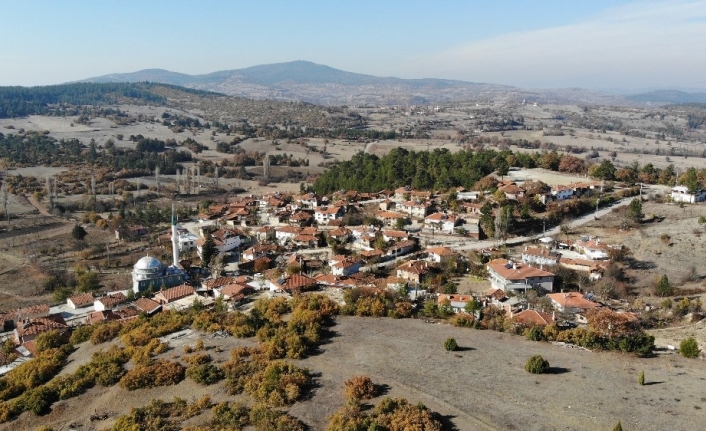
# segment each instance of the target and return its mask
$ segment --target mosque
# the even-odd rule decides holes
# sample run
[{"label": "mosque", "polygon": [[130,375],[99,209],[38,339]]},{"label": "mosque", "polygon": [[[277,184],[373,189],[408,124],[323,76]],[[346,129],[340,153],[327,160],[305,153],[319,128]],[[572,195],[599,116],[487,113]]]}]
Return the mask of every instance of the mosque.
[{"label": "mosque", "polygon": [[173,208],[172,210],[172,250],[173,258],[172,265],[167,266],[154,257],[148,255],[139,259],[133,268],[132,276],[133,284],[133,291],[136,293],[147,290],[151,287],[155,292],[163,287],[172,287],[183,283],[188,277],[184,270],[179,266],[179,236],[177,232],[176,221]]}]

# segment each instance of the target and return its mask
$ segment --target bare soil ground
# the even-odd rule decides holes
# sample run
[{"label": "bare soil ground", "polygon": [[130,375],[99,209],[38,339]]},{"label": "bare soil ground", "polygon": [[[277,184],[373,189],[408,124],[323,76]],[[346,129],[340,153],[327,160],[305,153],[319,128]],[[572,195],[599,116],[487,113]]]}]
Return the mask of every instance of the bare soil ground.
[{"label": "bare soil ground", "polygon": [[[337,335],[324,345],[320,354],[295,363],[310,369],[316,376],[317,385],[310,398],[293,406],[289,412],[311,426],[311,430],[323,430],[329,416],[344,404],[343,382],[354,375],[366,374],[384,388],[385,395],[406,397],[412,402],[421,402],[442,415],[447,429],[472,430],[610,430],[620,419],[625,429],[656,430],[693,430],[706,405],[703,388],[706,377],[706,364],[699,360],[689,360],[674,354],[661,354],[656,358],[642,359],[612,353],[590,352],[528,341],[519,336],[426,323],[422,320],[403,320],[345,317],[339,317],[333,329]],[[151,398],[171,400],[175,395],[192,401],[207,393],[215,401],[242,399],[226,395],[223,383],[203,388],[188,379],[178,385],[130,392],[118,387],[92,389],[82,396],[55,404],[53,412],[42,418],[25,412],[15,421],[0,425],[0,430],[34,429],[50,423],[55,429],[70,426],[77,429],[104,429],[110,426],[118,415],[128,412],[131,407],[147,404]],[[217,361],[225,360],[231,347],[251,344],[252,340],[204,338],[206,346]],[[539,353],[551,363],[552,373],[544,375],[531,375],[522,368],[528,357]],[[69,372],[88,359],[98,347],[84,344],[71,357],[71,362],[64,372]],[[163,355],[174,360],[183,355],[183,345],[196,342],[198,334],[172,342],[173,349]],[[449,354],[443,350],[443,340],[454,336],[462,350]],[[109,420],[91,423],[88,416],[96,412],[111,412]],[[636,376],[644,369],[648,385],[639,387]],[[189,425],[204,424],[207,414],[189,420]],[[380,398],[368,402],[376,405]],[[212,349],[220,346],[221,354]]]}]

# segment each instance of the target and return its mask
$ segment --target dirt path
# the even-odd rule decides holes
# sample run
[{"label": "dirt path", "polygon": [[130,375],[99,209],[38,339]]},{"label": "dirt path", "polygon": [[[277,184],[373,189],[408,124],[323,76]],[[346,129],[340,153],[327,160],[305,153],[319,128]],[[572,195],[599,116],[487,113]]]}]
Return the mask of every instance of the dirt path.
[{"label": "dirt path", "polygon": [[43,216],[53,217],[53,215],[37,201],[33,195],[31,195],[27,198],[29,202],[32,206],[33,206],[38,210],[40,214],[45,215]]}]

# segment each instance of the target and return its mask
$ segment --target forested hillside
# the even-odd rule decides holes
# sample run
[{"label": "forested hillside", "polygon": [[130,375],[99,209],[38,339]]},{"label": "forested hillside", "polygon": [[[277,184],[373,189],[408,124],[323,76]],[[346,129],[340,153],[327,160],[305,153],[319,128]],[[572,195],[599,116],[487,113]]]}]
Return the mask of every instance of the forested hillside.
[{"label": "forested hillside", "polygon": [[167,103],[167,98],[154,91],[161,87],[176,89],[187,93],[204,95],[215,94],[203,91],[183,88],[164,84],[144,83],[75,83],[70,84],[35,87],[0,87],[0,118],[10,118],[40,114],[75,115],[72,108],[84,105],[113,104],[126,102],[163,105]]}]

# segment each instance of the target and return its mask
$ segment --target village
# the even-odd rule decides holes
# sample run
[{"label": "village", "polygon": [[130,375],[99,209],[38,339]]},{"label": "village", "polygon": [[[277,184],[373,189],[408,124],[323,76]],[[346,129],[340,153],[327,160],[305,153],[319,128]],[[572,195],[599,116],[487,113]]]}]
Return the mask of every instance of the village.
[{"label": "village", "polygon": [[[260,196],[249,195],[229,198],[227,202],[209,205],[191,220],[176,220],[173,207],[171,230],[158,234],[158,247],[172,256],[169,263],[147,254],[132,265],[132,286],[99,294],[88,292],[72,295],[62,304],[39,304],[5,312],[0,317],[3,323],[3,340],[17,343],[16,353],[6,353],[0,374],[4,374],[36,353],[35,339],[47,331],[63,332],[79,326],[115,321],[126,321],[168,310],[184,310],[194,307],[212,307],[218,303],[234,310],[246,311],[259,297],[289,296],[319,290],[343,305],[346,290],[357,289],[402,292],[413,307],[406,314],[433,317],[462,313],[481,319],[481,311],[493,306],[517,327],[556,325],[567,328],[587,325],[586,313],[606,306],[637,321],[638,315],[627,310],[628,303],[612,301],[592,286],[611,265],[611,259],[621,255],[622,244],[607,244],[596,236],[571,236],[568,227],[553,226],[536,235],[512,236],[504,231],[501,211],[488,204],[498,200],[530,199],[544,202],[567,202],[578,197],[621,196],[615,207],[643,199],[642,192],[636,199],[618,190],[606,190],[601,182],[581,182],[541,187],[531,181],[533,196],[520,182],[494,177],[497,193],[460,189],[439,195],[406,187],[374,193],[343,191],[323,197],[312,192],[294,193],[273,192]],[[147,235],[147,229],[137,224],[115,228],[116,241],[138,241]],[[704,192],[692,194],[679,185],[665,198],[672,203],[695,203],[704,200]],[[555,267],[578,273],[578,283],[557,288]],[[495,236],[488,239],[481,220],[484,216],[492,219]],[[432,302],[437,312],[429,313]]]}]

